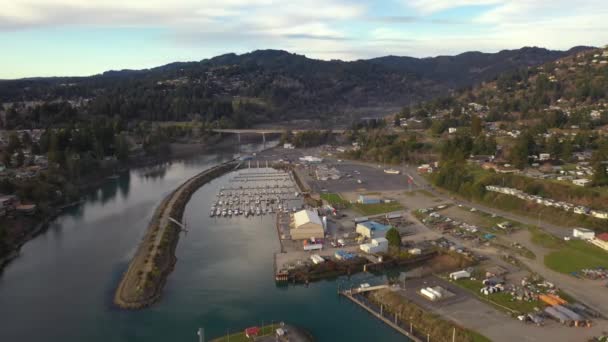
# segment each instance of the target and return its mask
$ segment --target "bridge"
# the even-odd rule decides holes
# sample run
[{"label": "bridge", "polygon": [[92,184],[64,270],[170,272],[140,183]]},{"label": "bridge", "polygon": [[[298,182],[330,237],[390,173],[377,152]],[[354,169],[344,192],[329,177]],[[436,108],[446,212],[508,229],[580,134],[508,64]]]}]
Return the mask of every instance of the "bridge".
[{"label": "bridge", "polygon": [[343,129],[334,129],[330,130],[316,129],[298,129],[276,128],[269,128],[267,129],[213,129],[212,131],[216,133],[244,134],[263,134],[261,135],[270,134],[281,134],[287,131],[291,132],[295,134],[312,131],[329,131],[335,134],[341,134],[346,131]]},{"label": "bridge", "polygon": [[287,131],[297,134],[304,132],[315,131],[329,131],[333,134],[341,134],[346,131],[343,129],[322,130],[318,129],[298,129],[276,128],[269,128],[265,129],[215,129],[211,130],[215,133],[226,134],[236,134],[240,144],[242,134],[261,134],[263,140],[264,146],[266,142],[266,134],[281,134]]}]

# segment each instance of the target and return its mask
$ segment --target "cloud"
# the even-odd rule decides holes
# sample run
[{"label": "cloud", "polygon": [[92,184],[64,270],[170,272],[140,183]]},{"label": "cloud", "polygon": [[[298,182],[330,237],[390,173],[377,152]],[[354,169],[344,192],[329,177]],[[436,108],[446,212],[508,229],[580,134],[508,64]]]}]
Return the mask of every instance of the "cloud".
[{"label": "cloud", "polygon": [[[160,29],[161,39],[149,44],[161,44],[170,58],[180,59],[180,52],[188,51],[188,57],[199,53],[201,58],[228,52],[242,52],[265,48],[284,49],[317,58],[329,59],[338,58],[351,60],[391,54],[395,55],[426,56],[441,54],[454,54],[470,50],[493,51],[530,45],[564,49],[580,44],[603,45],[608,35],[608,1],[578,0],[574,6],[571,1],[561,0],[392,0],[378,2],[370,0],[172,0],[10,0],[0,11],[0,35],[10,38],[14,32],[28,30],[47,34],[46,39],[61,41],[62,37],[52,35],[53,28],[78,31],[84,28],[104,29],[109,28]],[[66,44],[57,45],[78,52],[79,47]],[[12,53],[21,53],[13,48]]]},{"label": "cloud", "polygon": [[505,0],[413,0],[404,2],[406,5],[411,7],[423,14],[430,14],[450,9],[463,7],[474,6],[485,6],[499,4]]}]

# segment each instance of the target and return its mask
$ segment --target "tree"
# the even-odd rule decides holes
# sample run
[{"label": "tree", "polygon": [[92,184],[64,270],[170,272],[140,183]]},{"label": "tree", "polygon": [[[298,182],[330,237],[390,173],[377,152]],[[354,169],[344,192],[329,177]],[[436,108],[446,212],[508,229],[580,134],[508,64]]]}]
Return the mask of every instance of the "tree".
[{"label": "tree", "polygon": [[8,153],[12,154],[17,151],[17,149],[21,148],[21,142],[17,134],[17,133],[14,132],[9,135],[8,143],[6,149]]},{"label": "tree", "polygon": [[473,115],[471,119],[471,132],[473,136],[478,136],[481,134],[482,130],[482,124],[481,120],[477,115]]},{"label": "tree", "polygon": [[401,238],[399,232],[393,227],[388,230],[386,234],[386,239],[388,240],[389,246],[391,246],[399,248],[401,245]]}]

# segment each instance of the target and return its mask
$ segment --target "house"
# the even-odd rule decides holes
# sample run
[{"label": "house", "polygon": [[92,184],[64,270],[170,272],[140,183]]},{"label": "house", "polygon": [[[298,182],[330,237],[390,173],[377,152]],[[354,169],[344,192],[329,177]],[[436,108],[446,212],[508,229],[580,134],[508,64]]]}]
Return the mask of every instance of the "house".
[{"label": "house", "polygon": [[386,236],[386,232],[390,229],[390,226],[384,225],[374,221],[367,221],[365,222],[361,222],[356,225],[356,233],[360,234],[360,235],[370,239],[377,238],[383,238]]},{"label": "house", "polygon": [[309,210],[302,210],[293,214],[293,219],[292,226],[290,230],[290,234],[293,240],[300,240],[313,238],[320,239],[324,238],[324,233],[323,224],[319,216],[315,211]]},{"label": "house", "polygon": [[451,134],[453,134],[457,132],[457,128],[455,127],[449,127],[448,129],[448,133]]},{"label": "house", "polygon": [[550,154],[548,153],[540,153],[539,156],[539,160],[542,161],[546,161],[550,159]]},{"label": "house", "polygon": [[591,184],[591,180],[584,178],[579,178],[581,179],[576,179],[572,180],[572,183],[575,185],[584,187]]},{"label": "house", "polygon": [[591,242],[597,246],[607,251],[608,251],[608,233],[603,233],[598,235],[591,241]]},{"label": "house", "polygon": [[590,213],[593,217],[601,219],[608,219],[608,212],[595,210],[591,210]]},{"label": "house", "polygon": [[595,232],[592,230],[584,228],[575,228],[574,227],[572,236],[575,238],[578,238],[582,240],[593,240],[595,237]]},{"label": "house", "polygon": [[289,143],[285,143],[283,146],[284,149],[293,149],[295,148],[293,144]]}]

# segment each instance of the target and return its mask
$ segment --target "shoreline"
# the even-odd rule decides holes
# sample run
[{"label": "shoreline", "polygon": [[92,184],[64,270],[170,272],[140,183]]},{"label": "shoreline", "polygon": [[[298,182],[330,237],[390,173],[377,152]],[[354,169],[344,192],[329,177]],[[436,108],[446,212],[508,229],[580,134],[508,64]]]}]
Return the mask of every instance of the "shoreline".
[{"label": "shoreline", "polygon": [[[169,156],[146,157],[134,159],[117,169],[114,174],[128,172],[131,170],[188,158],[193,157],[218,145],[221,149],[227,143],[221,139],[216,139],[211,147],[208,143],[176,143],[172,144],[172,151]],[[0,275],[9,264],[19,257],[22,247],[28,242],[48,230],[49,224],[68,209],[86,202],[81,197],[79,200],[57,206],[51,208],[51,212],[41,218],[29,228],[27,232],[19,240],[15,242],[11,249],[7,254],[0,256]],[[104,185],[108,180],[109,174],[103,173],[90,178],[79,185],[79,189],[84,192],[90,191]]]},{"label": "shoreline", "polygon": [[166,280],[173,269],[177,260],[175,256],[175,252],[181,230],[169,219],[181,220],[185,207],[193,193],[210,181],[230,171],[238,164],[233,160],[200,172],[186,181],[165,197],[156,210],[149,224],[145,234],[136,251],[116,290],[114,297],[114,304],[125,309],[140,309],[148,306],[160,299]]}]

